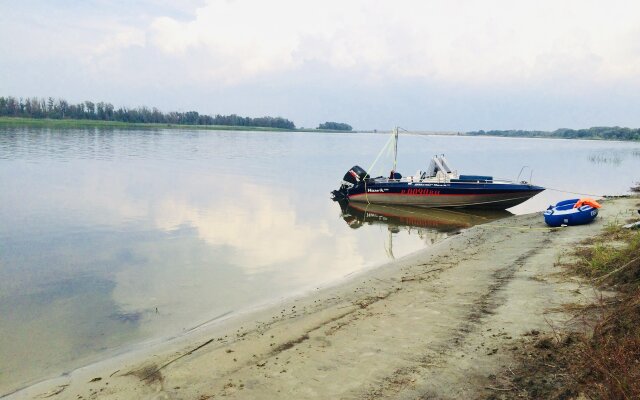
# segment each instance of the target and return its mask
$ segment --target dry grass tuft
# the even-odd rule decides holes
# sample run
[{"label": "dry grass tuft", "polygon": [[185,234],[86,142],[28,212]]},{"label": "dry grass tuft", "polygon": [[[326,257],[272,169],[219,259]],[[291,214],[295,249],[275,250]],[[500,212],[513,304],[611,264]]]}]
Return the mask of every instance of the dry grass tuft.
[{"label": "dry grass tuft", "polygon": [[640,292],[636,292],[627,296],[616,306],[608,307],[593,326],[590,337],[584,334],[575,345],[574,355],[575,363],[570,366],[570,373],[582,390],[589,398],[608,399],[640,399]]}]

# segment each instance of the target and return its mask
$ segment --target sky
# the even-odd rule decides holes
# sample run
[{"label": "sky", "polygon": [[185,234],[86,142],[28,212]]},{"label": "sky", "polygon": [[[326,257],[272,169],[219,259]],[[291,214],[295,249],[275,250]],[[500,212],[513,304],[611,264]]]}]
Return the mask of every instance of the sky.
[{"label": "sky", "polygon": [[389,129],[397,125],[410,130],[457,131],[500,129],[530,129],[583,128],[593,126],[619,126],[640,127],[640,1],[545,0],[528,1],[502,0],[397,1],[355,0],[185,0],[178,2],[167,0],[56,0],[0,1],[0,95],[20,97],[57,97],[73,102],[88,100],[110,102],[116,106],[150,106],[166,111],[197,111],[204,114],[237,114],[245,116],[281,116],[293,120],[298,127],[314,127],[325,121],[347,122],[357,129]]}]

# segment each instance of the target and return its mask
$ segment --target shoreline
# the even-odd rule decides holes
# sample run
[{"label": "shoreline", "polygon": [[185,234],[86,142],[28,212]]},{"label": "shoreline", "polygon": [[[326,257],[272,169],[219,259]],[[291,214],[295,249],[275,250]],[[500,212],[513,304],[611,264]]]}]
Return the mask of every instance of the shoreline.
[{"label": "shoreline", "polygon": [[184,336],[80,368],[66,375],[39,383],[12,394],[6,398],[204,398],[223,396],[235,398],[282,398],[287,393],[299,398],[400,398],[430,395],[440,398],[453,398],[477,394],[489,375],[508,364],[511,354],[502,351],[503,345],[514,342],[532,329],[545,331],[549,321],[562,321],[563,312],[548,311],[567,302],[587,302],[587,294],[575,294],[583,283],[560,277],[554,261],[567,245],[597,234],[636,198],[606,199],[599,218],[591,225],[557,229],[546,228],[539,213],[515,216],[470,228],[435,245],[379,267],[348,276],[333,285],[263,307],[226,317],[224,321],[211,322]]},{"label": "shoreline", "polygon": [[[368,130],[357,130],[347,131],[323,129],[303,128],[288,129],[256,126],[177,124],[149,123],[140,123],[102,120],[78,119],[60,119],[13,117],[1,116],[0,121],[0,127],[20,127],[43,128],[74,129],[141,129],[156,130],[167,129],[171,130],[222,131],[293,132],[351,134],[349,133],[390,134],[391,131],[374,129]],[[592,141],[631,142],[636,144],[639,140],[607,138],[595,136],[589,137],[575,137],[571,138],[551,135],[546,136],[540,135],[523,136],[509,135],[474,134],[468,132],[448,131],[428,131],[418,130],[407,133],[411,135],[426,136],[468,137],[506,138],[511,139],[546,139]]]},{"label": "shoreline", "polygon": [[86,129],[90,128],[105,129],[143,129],[154,130],[167,129],[174,130],[178,129],[189,130],[212,131],[236,131],[279,132],[307,132],[330,133],[355,133],[355,131],[346,131],[319,129],[306,129],[302,128],[290,129],[254,126],[220,125],[204,125],[149,123],[142,123],[83,119],[56,119],[40,118],[4,117],[0,117],[0,127],[19,127],[73,129]]}]

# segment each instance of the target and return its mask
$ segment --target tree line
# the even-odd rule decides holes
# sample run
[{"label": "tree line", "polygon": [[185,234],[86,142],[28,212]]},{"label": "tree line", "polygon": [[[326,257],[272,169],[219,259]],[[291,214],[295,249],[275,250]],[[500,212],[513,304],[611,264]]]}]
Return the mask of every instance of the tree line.
[{"label": "tree line", "polygon": [[280,117],[271,117],[267,116],[255,118],[238,116],[234,114],[228,115],[203,115],[195,111],[181,112],[162,112],[156,108],[141,107],[133,108],[122,107],[116,108],[110,103],[85,101],[75,104],[70,103],[64,99],[44,98],[18,98],[9,96],[0,98],[0,116],[32,118],[41,119],[47,118],[52,119],[70,119],[116,121],[130,123],[150,123],[188,125],[212,125],[258,127],[289,129],[296,129],[295,124],[290,120]]},{"label": "tree line", "polygon": [[487,131],[481,130],[477,131],[467,132],[468,135],[489,136],[526,137],[548,137],[574,139],[596,139],[640,141],[640,128],[636,129],[616,126],[614,127],[593,127],[586,129],[571,129],[563,128],[552,131],[537,131],[515,130],[491,130]]},{"label": "tree line", "polygon": [[351,131],[353,127],[348,124],[345,123],[331,122],[320,123],[317,129],[332,130]]}]

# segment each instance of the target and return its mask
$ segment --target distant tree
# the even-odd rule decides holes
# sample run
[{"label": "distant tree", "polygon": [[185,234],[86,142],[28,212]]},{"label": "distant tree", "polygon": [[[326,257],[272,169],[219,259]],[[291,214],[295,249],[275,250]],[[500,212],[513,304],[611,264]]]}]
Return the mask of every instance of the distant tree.
[{"label": "distant tree", "polygon": [[317,129],[333,130],[348,131],[352,131],[352,127],[348,124],[345,123],[331,122],[320,123]]},{"label": "distant tree", "polygon": [[19,114],[19,107],[17,99],[13,98],[14,97],[9,97],[8,100],[8,108],[9,114],[7,115],[18,116]]},{"label": "distant tree", "polygon": [[640,140],[640,129],[623,128],[617,127],[593,127],[586,129],[572,130],[574,129],[561,128],[554,131],[535,131],[513,130],[502,130],[481,131],[466,132],[470,135],[478,135],[516,137],[554,137],[572,139],[578,138],[593,139],[624,140]]},{"label": "distant tree", "polygon": [[104,104],[103,102],[100,102],[96,103],[96,115],[97,119],[102,120],[106,119],[105,118],[104,108]]},{"label": "distant tree", "polygon": [[66,100],[62,99],[59,99],[58,104],[58,105],[60,112],[60,117],[64,119],[68,109],[69,104]]},{"label": "distant tree", "polygon": [[95,105],[93,102],[89,101],[85,101],[85,104],[87,116],[88,119],[94,119],[95,113]]},{"label": "distant tree", "polygon": [[24,110],[25,114],[32,115],[34,111],[32,107],[31,101],[30,99],[26,99],[25,101]]},{"label": "distant tree", "polygon": [[150,109],[146,107],[131,108],[121,107],[117,109],[110,103],[101,102],[95,103],[87,100],[78,104],[71,104],[63,99],[56,100],[49,96],[47,100],[43,98],[19,99],[10,96],[0,98],[0,116],[20,116],[34,118],[47,118],[62,119],[66,118],[116,121],[138,123],[156,123],[179,124],[265,127],[285,129],[295,129],[295,124],[290,120],[280,117],[269,117],[269,116],[254,118],[239,116],[235,114],[227,115],[202,115],[195,111],[163,113],[156,108]]},{"label": "distant tree", "polygon": [[199,113],[194,111],[189,111],[184,114],[184,123],[187,124],[194,125],[198,123],[199,117]]}]

